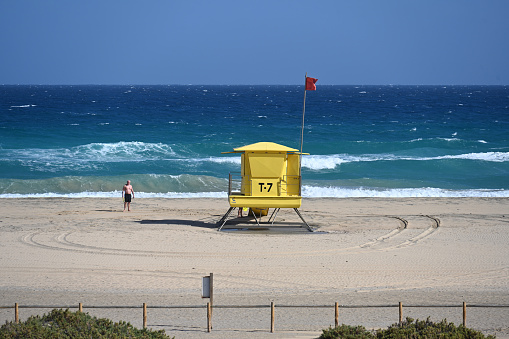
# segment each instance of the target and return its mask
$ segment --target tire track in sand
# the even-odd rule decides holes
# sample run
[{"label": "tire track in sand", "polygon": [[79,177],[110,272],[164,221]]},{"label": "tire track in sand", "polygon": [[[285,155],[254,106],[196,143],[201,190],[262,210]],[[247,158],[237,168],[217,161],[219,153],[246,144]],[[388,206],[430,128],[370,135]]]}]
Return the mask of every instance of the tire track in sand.
[{"label": "tire track in sand", "polygon": [[212,252],[170,251],[105,247],[95,246],[71,241],[70,237],[74,234],[89,230],[86,228],[63,232],[35,232],[22,236],[20,240],[25,244],[51,250],[75,252],[93,254],[127,256],[133,255],[151,257],[222,257],[226,256],[247,257],[273,256],[278,257],[315,255],[331,255],[337,253],[351,253],[368,251],[393,250],[414,245],[432,235],[440,227],[440,222],[438,218],[426,215],[419,215],[415,216],[380,216],[386,218],[398,220],[399,224],[395,229],[371,241],[356,245],[344,247],[336,247],[316,249],[284,250],[269,252]]},{"label": "tire track in sand", "polygon": [[439,218],[427,215],[419,215],[417,216],[408,216],[404,219],[400,217],[393,217],[400,220],[403,224],[401,227],[385,236],[380,237],[371,242],[361,245],[362,248],[369,248],[379,250],[391,250],[408,247],[416,244],[432,235],[440,226],[441,222]]}]

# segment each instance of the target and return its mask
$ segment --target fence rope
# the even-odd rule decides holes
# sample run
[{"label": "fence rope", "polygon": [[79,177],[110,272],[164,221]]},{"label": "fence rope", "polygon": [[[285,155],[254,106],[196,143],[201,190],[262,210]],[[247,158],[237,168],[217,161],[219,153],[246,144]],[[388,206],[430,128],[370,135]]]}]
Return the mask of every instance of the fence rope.
[{"label": "fence rope", "polygon": [[[271,304],[259,305],[212,305],[208,303],[205,305],[149,305],[145,303],[142,305],[88,305],[81,303],[77,305],[23,305],[17,304],[0,306],[0,309],[15,309],[15,323],[19,323],[19,309],[77,309],[81,312],[85,309],[143,309],[143,328],[147,328],[147,324],[148,314],[147,309],[207,309],[207,330],[209,333],[212,329],[212,308],[225,309],[242,309],[269,308],[271,312],[270,333],[275,332],[275,308],[334,308],[335,317],[334,322],[338,327],[339,309],[383,308],[399,308],[399,324],[403,319],[403,304],[400,302],[396,304],[358,305],[346,305],[337,303],[326,305],[294,305],[284,304],[276,305],[273,301]],[[466,326],[466,318],[467,308],[509,308],[509,304],[468,304],[464,302],[461,304],[428,304],[424,305],[412,304],[404,305],[405,308],[462,308],[463,314],[463,325]]]}]

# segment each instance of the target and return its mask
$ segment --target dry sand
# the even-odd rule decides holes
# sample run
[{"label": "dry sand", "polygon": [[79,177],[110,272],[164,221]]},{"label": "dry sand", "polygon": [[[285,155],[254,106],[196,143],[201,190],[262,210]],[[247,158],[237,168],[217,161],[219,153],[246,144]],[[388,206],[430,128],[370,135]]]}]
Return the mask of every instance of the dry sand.
[{"label": "dry sand", "polygon": [[[134,199],[133,211],[122,213],[122,199],[101,199],[27,198],[23,199],[0,199],[0,306],[24,305],[75,306],[82,302],[86,311],[95,316],[128,321],[137,327],[142,327],[142,303],[152,306],[205,305],[208,299],[201,299],[202,276],[214,273],[214,305],[266,305],[266,308],[214,308],[213,332],[206,333],[206,312],[204,308],[178,309],[148,308],[148,327],[163,330],[177,338],[312,338],[334,323],[334,302],[344,305],[395,305],[388,308],[340,308],[340,323],[376,328],[385,327],[398,321],[398,301],[403,303],[404,316],[422,319],[429,316],[434,320],[446,319],[458,325],[462,322],[462,302],[472,305],[509,305],[509,198],[495,198],[305,199],[300,211],[317,232],[311,233],[300,227],[298,216],[291,210],[281,210],[276,220],[277,227],[252,228],[255,220],[233,218],[222,232],[217,232],[215,224],[228,208],[227,199]],[[467,325],[502,338],[509,338],[509,308],[475,308],[467,308]],[[48,309],[20,308],[20,318],[24,321],[29,315],[46,313]],[[0,309],[0,323],[14,319],[14,309]],[[275,333],[270,333],[270,302],[276,305]],[[412,308],[411,305],[459,305],[453,308]],[[133,306],[137,309],[99,309],[86,306]],[[330,305],[330,308],[286,308],[294,305]]]}]

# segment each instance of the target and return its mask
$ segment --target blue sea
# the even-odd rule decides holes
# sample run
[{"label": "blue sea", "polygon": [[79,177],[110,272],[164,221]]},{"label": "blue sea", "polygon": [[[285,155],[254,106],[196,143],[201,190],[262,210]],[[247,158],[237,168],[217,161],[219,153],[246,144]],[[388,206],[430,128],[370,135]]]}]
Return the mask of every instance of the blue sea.
[{"label": "blue sea", "polygon": [[[304,86],[201,86],[195,85],[141,86],[0,86],[0,197],[119,197],[123,184],[130,179],[138,197],[182,198],[195,197],[227,197],[228,173],[240,171],[240,155],[220,153],[256,142],[269,141],[300,149]],[[509,86],[320,86],[318,81],[316,91],[307,91],[303,151],[311,154],[303,157],[303,197],[509,197]]]}]

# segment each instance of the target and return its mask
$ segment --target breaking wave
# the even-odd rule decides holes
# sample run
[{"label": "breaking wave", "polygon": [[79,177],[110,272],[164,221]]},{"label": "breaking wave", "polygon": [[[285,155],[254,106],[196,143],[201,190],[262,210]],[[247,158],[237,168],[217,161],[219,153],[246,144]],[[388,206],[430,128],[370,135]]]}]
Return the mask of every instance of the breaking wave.
[{"label": "breaking wave", "polygon": [[[86,177],[82,176],[70,176],[45,179],[24,180],[20,179],[0,179],[0,198],[58,197],[75,198],[87,197],[94,198],[121,197],[121,188],[125,183],[125,176]],[[152,175],[132,175],[128,176],[134,186],[137,198],[227,198],[228,180],[202,175]],[[509,197],[509,190],[497,189],[477,189],[451,190],[436,188],[379,188],[327,186],[311,185],[304,184],[302,188],[302,196],[306,198],[323,198],[386,197],[400,198],[407,197]]]},{"label": "breaking wave", "polygon": [[302,162],[302,167],[308,168],[312,170],[333,169],[340,165],[345,163],[358,162],[392,161],[428,161],[450,159],[456,159],[471,160],[493,162],[509,162],[509,152],[483,152],[481,153],[473,153],[454,155],[446,155],[429,157],[386,154],[349,155],[347,154],[325,155],[312,155],[304,156]]}]

